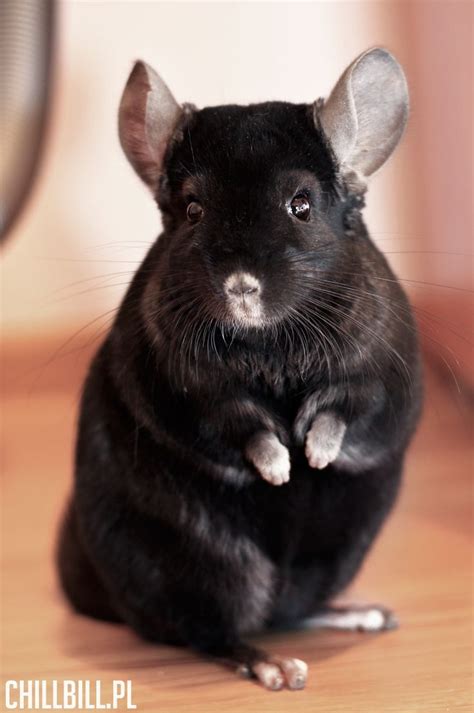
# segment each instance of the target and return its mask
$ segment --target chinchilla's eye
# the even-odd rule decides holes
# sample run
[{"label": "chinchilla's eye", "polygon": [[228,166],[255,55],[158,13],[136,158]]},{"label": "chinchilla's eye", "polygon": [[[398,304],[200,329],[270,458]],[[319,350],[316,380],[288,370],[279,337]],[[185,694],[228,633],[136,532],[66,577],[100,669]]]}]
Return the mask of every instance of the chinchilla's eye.
[{"label": "chinchilla's eye", "polygon": [[290,210],[292,215],[298,219],[304,221],[308,221],[309,219],[311,207],[308,197],[304,193],[299,193],[295,195],[290,204]]},{"label": "chinchilla's eye", "polygon": [[203,214],[203,209],[201,204],[197,201],[193,201],[188,204],[186,212],[186,216],[189,223],[193,224],[198,222],[202,218]]}]

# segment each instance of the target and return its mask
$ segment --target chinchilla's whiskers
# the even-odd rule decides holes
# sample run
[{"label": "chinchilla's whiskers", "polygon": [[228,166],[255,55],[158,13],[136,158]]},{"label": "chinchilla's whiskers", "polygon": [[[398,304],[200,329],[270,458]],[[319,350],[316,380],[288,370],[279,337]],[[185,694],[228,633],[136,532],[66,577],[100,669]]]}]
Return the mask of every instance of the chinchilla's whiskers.
[{"label": "chinchilla's whiskers", "polygon": [[[312,339],[312,330],[308,319],[303,315],[299,313],[297,309],[292,308],[291,313],[293,317],[292,326],[298,325],[298,330],[292,329],[293,339],[292,344],[295,344],[295,337],[297,337],[301,346],[303,353],[303,364],[302,371],[305,372],[308,368],[311,362],[310,357],[312,345],[312,341],[314,344],[314,336]],[[325,347],[323,342],[323,353],[325,353]]]},{"label": "chinchilla's whiskers", "polygon": [[[194,357],[194,369],[196,381],[199,377],[199,351],[202,346],[210,354],[207,346],[210,330],[213,326],[214,319],[209,313],[206,304],[199,300],[197,310],[186,314],[186,318],[183,326],[179,332],[180,339],[174,339],[173,363],[178,363],[182,382],[184,387],[186,373],[191,373],[192,369],[193,355]],[[203,334],[206,338],[202,341]]]},{"label": "chinchilla's whiskers", "polygon": [[[331,251],[332,258],[335,250],[340,246],[333,241],[319,246],[315,250],[300,254],[285,256],[286,263],[294,263],[302,267],[307,265],[309,269],[323,272],[325,271],[318,267],[318,262],[326,247]],[[377,279],[390,282],[404,281],[422,287],[428,288],[432,287],[442,289],[449,289],[472,293],[473,290],[456,285],[449,285],[398,276],[394,278],[383,276],[375,276]],[[449,255],[463,257],[472,257],[473,253],[456,252],[448,251],[413,250],[389,251],[383,249],[382,251],[385,255],[412,254],[430,254]],[[365,273],[345,271],[339,274],[350,276],[366,277]],[[390,240],[393,238],[385,238],[379,240]],[[373,240],[376,244],[379,241]]]},{"label": "chinchilla's whiskers", "polygon": [[[324,316],[324,322],[332,327],[337,334],[341,338],[349,353],[353,353],[358,352],[361,356],[361,349],[359,341],[352,335],[341,328],[340,320],[335,322]],[[384,375],[383,370],[378,361],[374,359],[372,354],[368,353],[361,360],[360,366],[362,370],[361,373],[363,377],[367,376],[376,375],[383,381]],[[346,391],[350,402],[351,400],[351,382],[346,367],[346,360],[343,358],[343,366],[342,377],[345,383]],[[318,304],[327,308],[327,304],[319,303]],[[318,319],[322,318],[318,311]],[[346,317],[345,311],[342,316]],[[334,309],[331,311],[334,313]]]},{"label": "chinchilla's whiskers", "polygon": [[[293,321],[299,324],[300,328],[297,333],[303,354],[303,362],[302,371],[305,372],[309,363],[309,347],[308,340],[306,334],[306,325],[302,318],[296,310],[291,309],[291,313],[293,314]],[[292,347],[294,344],[294,338],[291,342]],[[296,332],[292,329],[293,336]],[[291,323],[291,327],[294,325]]]},{"label": "chinchilla's whiskers", "polygon": [[[333,297],[339,301],[347,302],[351,305],[356,299],[364,301],[372,305],[374,300],[379,301],[384,301],[384,309],[387,309],[392,315],[406,326],[414,331],[414,327],[410,323],[402,321],[399,316],[386,302],[393,301],[381,295],[357,288],[350,287],[332,280],[320,280],[317,290],[318,294],[325,294]],[[344,288],[347,294],[345,295],[339,292],[332,290],[327,290],[320,286],[322,284]],[[397,304],[397,307],[408,314],[410,313],[408,308],[403,308],[402,305]],[[329,307],[332,305],[326,305]]]},{"label": "chinchilla's whiskers", "polygon": [[[395,368],[397,368],[397,364],[403,370],[399,373],[405,378],[408,389],[412,387],[410,374],[408,366],[398,350],[393,347],[384,337],[370,327],[368,323],[363,321],[357,317],[352,310],[345,310],[326,303],[325,307],[329,310],[355,325],[363,332],[370,335],[385,351],[393,363]],[[338,293],[333,295],[338,298]],[[326,293],[331,294],[328,290]]]},{"label": "chinchilla's whiskers", "polygon": [[[197,315],[187,313],[183,328],[182,327],[180,334],[181,338],[179,346],[176,338],[174,342],[175,348],[173,356],[173,363],[178,365],[178,369],[184,386],[186,370],[191,370],[191,353],[193,337],[197,324]],[[200,311],[199,306],[197,311]]]},{"label": "chinchilla's whiskers", "polygon": [[[131,276],[136,272],[133,270],[125,270],[121,271],[116,271],[99,275],[96,275],[69,283],[56,288],[46,295],[46,297],[52,297],[73,287],[95,281],[102,280],[107,280],[113,277],[125,276]],[[68,296],[73,297],[77,295],[74,293]]]},{"label": "chinchilla's whiskers", "polygon": [[178,312],[181,308],[192,307],[196,302],[200,300],[200,295],[188,289],[185,294],[181,293],[171,297],[165,298],[160,293],[159,298],[156,307],[152,310],[149,310],[149,316],[153,318],[157,318],[162,316],[166,316],[170,317],[174,312]]},{"label": "chinchilla's whiskers", "polygon": [[[117,306],[103,312],[87,322],[77,329],[58,346],[44,362],[40,364],[29,372],[34,376],[29,386],[28,393],[32,393],[37,385],[41,380],[46,371],[56,360],[65,358],[81,351],[90,346],[102,336],[109,331],[110,323],[114,321],[120,306]],[[91,327],[104,319],[106,320],[92,336],[91,339],[88,333]],[[77,346],[72,347],[78,338],[87,334],[86,339]]]},{"label": "chinchilla's whiskers", "polygon": [[[346,356],[343,350],[344,344],[350,352],[351,342],[349,339],[350,335],[345,332],[341,327],[322,315],[318,312],[318,322],[330,326],[342,341],[342,345],[338,344],[335,338],[331,340],[329,336],[308,316],[308,312],[305,312],[306,319],[317,331],[319,336],[323,335],[328,344],[328,351],[325,350],[326,360],[330,383],[332,382],[331,371],[331,356],[333,356],[339,368],[339,373],[346,386],[347,393],[350,395],[350,386],[346,362]],[[323,306],[323,303],[312,300],[311,302],[307,301],[302,303],[301,307]],[[311,308],[310,314],[314,311]]]},{"label": "chinchilla's whiskers", "polygon": [[[375,359],[372,353],[368,352],[363,360],[361,360],[361,374],[364,379],[365,375],[370,378],[374,375],[378,377],[382,383],[385,379],[384,371],[377,359]],[[345,370],[343,377],[345,384],[346,393],[349,399],[349,403],[353,403],[351,395],[352,393],[350,378]],[[400,373],[402,377],[402,382],[408,393],[410,392],[411,384],[410,378],[406,378],[405,363],[402,359],[403,367]],[[358,341],[354,337],[350,341],[346,339],[346,345],[351,352],[358,351],[360,355],[360,346]],[[390,349],[388,349],[384,339],[381,345],[385,351],[397,370],[397,364]],[[395,419],[398,420],[397,412],[394,406],[390,393],[387,393],[392,413]],[[341,327],[340,322],[336,323],[326,319],[326,322],[331,323],[336,331],[340,334]],[[349,315],[350,320],[354,320]]]},{"label": "chinchilla's whiskers", "polygon": [[206,351],[209,363],[211,360],[212,353],[213,355],[214,353],[219,361],[221,358],[218,352],[217,347],[215,340],[216,332],[216,325],[215,321],[210,320],[209,328],[206,333]]},{"label": "chinchilla's whiskers", "polygon": [[203,311],[202,319],[196,320],[197,326],[193,334],[193,340],[192,349],[194,356],[195,363],[197,364],[198,360],[198,351],[201,339],[204,334],[206,334],[206,329],[209,325],[209,316]]},{"label": "chinchilla's whiskers", "polygon": [[211,357],[211,353],[209,341],[210,333],[215,329],[215,319],[207,311],[206,307],[204,305],[202,315],[200,319],[201,324],[195,332],[193,350],[196,369],[196,380],[198,380],[198,365],[200,361],[200,349],[204,350],[209,362]]},{"label": "chinchilla's whiskers", "polygon": [[216,341],[217,331],[219,330],[224,344],[227,348],[227,343],[225,339],[224,319],[225,315],[225,311],[222,306],[218,311],[216,315],[216,319],[214,320],[213,333],[213,341],[214,351],[217,357],[220,359],[222,358],[218,351]]},{"label": "chinchilla's whiskers", "polygon": [[148,312],[148,318],[156,322],[161,332],[165,328],[169,342],[168,347],[168,373],[172,374],[176,366],[183,384],[185,380],[185,363],[191,368],[191,354],[196,330],[201,324],[204,313],[201,296],[198,291],[197,283],[193,285],[186,284],[187,289],[185,294],[181,293],[176,294],[176,290],[170,290],[166,293],[175,295],[167,298],[160,292],[162,299],[154,310]]},{"label": "chinchilla's whiskers", "polygon": [[[326,301],[316,300],[315,293],[319,296],[323,294],[333,297],[339,302],[342,300],[349,303],[349,309],[353,300],[347,296],[342,295],[332,290],[326,290],[318,284],[317,291],[314,288],[310,299],[306,294],[305,299],[307,303],[311,299],[316,308],[323,308],[341,317],[345,320],[350,322],[371,335],[373,339],[383,347],[393,363],[397,361],[407,379],[409,376],[408,367],[398,351],[393,348],[383,337],[372,330],[368,324],[364,323],[355,316],[353,311],[347,310],[343,310]],[[334,327],[340,333],[341,329],[341,325],[339,321]],[[318,309],[318,318],[320,321],[324,317]],[[320,282],[332,282],[322,280]],[[410,387],[409,382],[406,386]],[[333,284],[340,284],[333,282]]]},{"label": "chinchilla's whiskers", "polygon": [[[358,354],[364,369],[379,371],[379,364],[370,356],[362,357],[361,345],[354,334],[347,331],[347,327],[351,324],[363,331],[385,351],[396,368],[404,374],[406,385],[410,388],[408,367],[400,353],[381,335],[377,333],[352,310],[354,302],[372,304],[380,303],[392,316],[410,329],[415,329],[411,322],[403,320],[404,310],[409,314],[409,310],[385,296],[333,280],[321,279],[317,268],[310,266],[304,273],[295,290],[297,307],[285,305],[286,316],[282,321],[269,322],[261,338],[276,341],[283,340],[283,348],[289,353],[299,344],[304,370],[314,363],[316,356],[324,361],[328,375],[336,365],[343,379],[347,381],[347,356],[349,352]],[[211,316],[202,302],[198,284],[191,273],[185,270],[186,295],[178,294],[174,286],[160,289],[159,297],[162,301],[150,316],[159,320],[168,319],[168,329],[177,334],[169,365],[180,364],[180,371],[193,368],[196,372],[201,351],[211,360],[212,354],[218,359],[222,358],[216,343],[218,329],[224,346],[229,350],[236,337],[245,333],[245,327],[235,322],[225,325],[228,318],[223,312]],[[307,258],[296,257],[292,261],[309,264]],[[316,342],[319,348],[317,352],[313,349]],[[313,309],[317,308],[317,320]]]},{"label": "chinchilla's whiskers", "polygon": [[[369,296],[374,299],[390,302],[394,302],[389,296],[377,294],[333,280],[321,279],[319,275],[324,275],[324,271],[314,267],[310,272],[308,269],[308,287],[314,286],[314,280],[342,288],[340,293],[338,293],[338,298],[343,298],[343,292],[354,294],[360,294],[364,292]],[[466,337],[455,330],[453,324],[447,320],[417,305],[412,305],[412,309],[418,313],[424,313],[431,319],[446,327],[456,336],[471,345],[472,344]],[[425,282],[419,282],[413,287],[423,288],[436,287],[448,289],[458,289],[458,287]],[[346,271],[338,274],[354,277],[362,278],[366,281],[367,275],[360,272],[350,272]],[[396,280],[370,275],[375,279],[396,282]],[[410,314],[410,308],[404,308],[406,313]],[[397,302],[397,309],[403,309]],[[402,282],[405,278],[398,278]]]},{"label": "chinchilla's whiskers", "polygon": [[[328,305],[324,301],[313,298],[315,297],[307,296],[303,303],[305,306],[317,308],[317,319],[328,325],[335,331],[345,344],[353,347],[353,351],[358,351],[361,358],[361,363],[363,363],[363,356],[360,344],[354,336],[345,330],[341,324],[331,320],[325,315],[321,313],[320,308],[323,308],[327,310],[333,315],[336,313],[345,316],[345,313],[340,310],[335,309],[332,305]],[[337,351],[343,356],[339,346]]]},{"label": "chinchilla's whiskers", "polygon": [[[359,288],[345,288],[361,299],[382,301],[385,309],[389,310],[393,317],[414,333],[418,332],[436,346],[438,350],[443,349],[449,352],[456,365],[459,365],[459,360],[451,348],[445,344],[440,342],[418,324],[418,330],[413,324],[402,319],[398,312],[401,312],[408,317],[410,317],[410,308],[399,304],[398,302],[394,303],[393,299],[385,295],[375,294],[369,291],[364,291]],[[421,314],[427,321],[428,327],[433,328],[427,320],[432,320],[448,328],[454,334],[471,346],[471,342],[454,330],[450,328],[448,324],[427,310],[414,307],[414,311]],[[459,388],[454,372],[450,364],[446,360],[439,350],[438,354],[451,373],[457,388]],[[388,303],[395,304],[396,310],[391,307]],[[336,284],[341,284],[330,281],[325,282]]]},{"label": "chinchilla's whiskers", "polygon": [[[459,366],[459,361],[453,350],[445,344],[443,344],[419,325],[418,329],[412,324],[402,319],[399,313],[386,303],[394,303],[398,311],[400,311],[409,318],[410,314],[410,309],[394,302],[391,298],[385,295],[376,294],[368,291],[364,291],[359,288],[351,288],[340,283],[335,283],[332,281],[327,281],[345,288],[347,292],[351,293],[359,299],[365,300],[369,303],[373,300],[382,301],[385,308],[389,310],[394,318],[401,323],[408,329],[414,333],[418,332],[425,338],[435,345],[439,357],[448,370],[458,393],[461,393],[461,389],[453,367],[445,357],[441,350],[445,350],[453,360],[455,364]],[[442,324],[445,324],[443,320],[438,320],[436,316],[425,310],[421,310],[415,307],[415,312],[421,311],[427,314],[426,319],[430,318]],[[338,292],[337,297],[341,300],[342,295]],[[454,332],[460,338],[464,337]],[[470,342],[464,338],[467,343],[471,343]],[[427,324],[431,329],[431,324]]]},{"label": "chinchilla's whiskers", "polygon": [[453,323],[447,320],[441,318],[437,315],[426,309],[422,307],[416,306],[412,306],[412,310],[414,310],[417,314],[418,318],[422,318],[428,321],[436,323],[438,325],[445,327],[455,336],[460,339],[472,348],[473,344],[465,335],[461,334],[455,329],[453,327]]},{"label": "chinchilla's whiskers", "polygon": [[[43,300],[40,304],[53,304],[70,299],[74,299],[84,294],[98,290],[108,289],[114,287],[125,287],[129,286],[130,282],[136,271],[136,269],[128,270],[116,271],[104,274],[96,275],[69,283],[56,288],[45,295]],[[62,294],[74,287],[96,282],[97,284],[82,290],[70,292],[69,294]],[[108,282],[115,277],[117,278],[122,277],[127,278],[125,282],[116,283]]]},{"label": "chinchilla's whiskers", "polygon": [[338,243],[336,243],[332,240],[331,240],[321,244],[314,250],[306,250],[303,252],[287,255],[282,258],[282,264],[286,265],[291,263],[298,265],[298,270],[306,265],[307,265],[309,269],[313,269],[315,265],[320,258],[322,253],[327,249],[328,253],[333,256],[335,251],[339,249],[343,252]]},{"label": "chinchilla's whiskers", "polygon": [[218,324],[216,320],[213,320],[212,324],[212,328],[209,332],[209,344],[210,354],[215,354],[216,358],[220,361],[222,361],[222,357],[219,352],[216,341],[217,332],[218,328]]},{"label": "chinchilla's whiskers", "polygon": [[[194,335],[197,328],[200,324],[199,317],[203,307],[198,306],[197,312],[192,313],[186,312],[183,325],[179,332],[180,340],[176,338],[173,340],[174,348],[171,355],[173,364],[178,365],[181,378],[184,386],[186,370],[191,371],[192,350]],[[172,364],[169,365],[172,369]],[[199,375],[196,372],[196,377]]]},{"label": "chinchilla's whiskers", "polygon": [[92,293],[96,291],[113,288],[114,287],[128,287],[130,283],[130,280],[123,282],[117,282],[104,284],[92,287],[79,291],[78,291],[73,294],[64,296],[56,299],[55,302],[60,302],[68,300],[72,298],[76,298],[86,294]]},{"label": "chinchilla's whiskers", "polygon": [[[370,274],[370,279],[374,279],[385,282],[395,284],[399,282],[405,282],[414,287],[414,288],[425,289],[434,288],[452,290],[465,293],[473,294],[474,290],[455,285],[449,285],[431,282],[398,276],[395,278],[384,277],[379,275],[374,275]],[[347,271],[342,271],[338,274],[354,277],[360,277],[365,279],[367,278],[367,274],[361,272]]]},{"label": "chinchilla's whiskers", "polygon": [[[314,350],[315,344],[319,345],[322,350],[326,364],[329,381],[332,382],[331,354],[333,345],[330,339],[318,325],[313,322],[310,318],[295,307],[289,307],[289,317],[288,322],[291,327],[293,334],[296,334],[293,328],[296,323],[299,327],[296,333],[302,347],[304,368],[306,369],[312,364],[313,360],[311,356]],[[295,343],[293,339],[292,345]]]},{"label": "chinchilla's whiskers", "polygon": [[272,322],[270,326],[271,340],[273,343],[277,343],[281,332],[280,327],[278,322]]},{"label": "chinchilla's whiskers", "polygon": [[134,249],[143,251],[144,247],[151,247],[155,241],[124,240],[126,241],[113,241],[105,243],[101,243],[90,246],[89,252],[105,248],[113,248],[119,250],[123,250]]},{"label": "chinchilla's whiskers", "polygon": [[[163,316],[169,317],[173,313],[174,317],[170,325],[173,333],[179,334],[181,347],[179,360],[176,356],[176,348],[171,351],[170,364],[178,362],[191,368],[191,358],[194,353],[194,364],[198,361],[198,351],[202,347],[210,359],[211,352],[219,356],[215,341],[215,337],[219,322],[223,341],[226,345],[225,333],[222,321],[224,314],[211,318],[201,304],[199,295],[192,297],[188,292],[186,296],[179,295],[165,301],[152,315],[156,318]],[[283,332],[287,348],[294,348],[296,338],[302,350],[304,369],[308,369],[315,359],[314,347],[315,343],[319,345],[325,361],[327,372],[331,374],[333,358],[339,365],[340,370],[344,375],[346,371],[344,354],[336,341],[331,339],[330,335],[316,323],[308,313],[291,307],[287,309],[290,317],[280,323],[270,324],[268,332],[274,340]],[[240,325],[233,323],[229,349],[236,335],[244,331]],[[345,342],[350,343],[349,335],[346,335]],[[294,328],[297,322],[298,329]]]},{"label": "chinchilla's whiskers", "polygon": [[445,251],[417,250],[413,250],[391,251],[383,250],[384,255],[418,254],[425,255],[445,255],[463,257],[467,257],[474,258],[474,253],[449,251]]},{"label": "chinchilla's whiskers", "polygon": [[[287,342],[288,346],[292,351],[295,341],[295,335],[293,327],[293,321],[291,318],[291,314],[294,313],[297,318],[298,314],[294,308],[290,307],[290,313],[289,319],[283,322],[283,328],[287,337]],[[301,345],[304,354],[304,341]],[[297,322],[300,322],[299,318],[298,318]],[[303,324],[303,330],[305,327]]]},{"label": "chinchilla's whiskers", "polygon": [[[323,329],[319,328],[319,333],[325,335],[328,346],[328,350],[326,353],[326,361],[328,365],[330,362],[328,355],[329,354],[333,355],[339,367],[339,371],[342,375],[343,379],[345,379],[346,369],[344,355],[340,346],[335,339],[330,339],[329,335],[326,335]],[[305,312],[306,318],[309,324],[316,326],[314,320]],[[318,321],[328,324],[327,320],[323,318]]]}]

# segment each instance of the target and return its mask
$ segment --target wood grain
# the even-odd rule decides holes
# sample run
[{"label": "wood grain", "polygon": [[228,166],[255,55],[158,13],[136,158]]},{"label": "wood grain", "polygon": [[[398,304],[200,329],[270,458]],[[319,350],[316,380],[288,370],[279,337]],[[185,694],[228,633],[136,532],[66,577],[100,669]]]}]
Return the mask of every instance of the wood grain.
[{"label": "wood grain", "polygon": [[38,353],[23,348],[7,352],[4,407],[2,628],[3,676],[7,679],[100,679],[106,692],[113,679],[132,679],[134,701],[140,711],[253,712],[321,711],[325,713],[431,713],[473,710],[472,669],[472,514],[471,481],[473,458],[471,443],[472,418],[467,405],[430,377],[424,420],[408,458],[404,490],[400,502],[347,598],[360,602],[380,601],[398,611],[402,628],[386,634],[300,631],[260,636],[257,641],[276,654],[289,654],[305,659],[310,667],[309,685],[304,691],[270,692],[184,650],[145,644],[124,627],[98,623],[71,613],[58,590],[53,564],[55,529],[71,480],[71,458],[78,391],[87,359],[81,351],[80,358],[48,364],[38,379]]}]

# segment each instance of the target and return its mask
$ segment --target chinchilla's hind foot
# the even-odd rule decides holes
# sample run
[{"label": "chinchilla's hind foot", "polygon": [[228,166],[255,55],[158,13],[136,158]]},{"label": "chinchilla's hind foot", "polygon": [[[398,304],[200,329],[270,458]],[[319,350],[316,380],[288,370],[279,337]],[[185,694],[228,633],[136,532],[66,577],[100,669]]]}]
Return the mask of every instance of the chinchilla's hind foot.
[{"label": "chinchilla's hind foot", "polygon": [[314,615],[304,620],[303,624],[304,628],[323,628],[352,631],[375,632],[390,630],[398,628],[399,624],[397,617],[391,610],[379,605],[365,605],[367,606],[329,607],[325,608],[319,611]]},{"label": "chinchilla's hind foot", "polygon": [[200,647],[201,653],[205,653],[215,661],[233,669],[242,677],[254,679],[264,686],[267,690],[276,691],[286,688],[293,690],[303,689],[307,683],[308,667],[305,662],[297,658],[272,656],[263,651],[237,641],[234,645],[214,646],[210,649],[204,650]]},{"label": "chinchilla's hind foot", "polygon": [[308,671],[308,667],[306,663],[300,659],[287,657],[266,657],[250,664],[241,664],[236,671],[243,676],[257,679],[263,686],[269,690],[280,690],[285,687],[294,690],[303,689],[306,684]]}]

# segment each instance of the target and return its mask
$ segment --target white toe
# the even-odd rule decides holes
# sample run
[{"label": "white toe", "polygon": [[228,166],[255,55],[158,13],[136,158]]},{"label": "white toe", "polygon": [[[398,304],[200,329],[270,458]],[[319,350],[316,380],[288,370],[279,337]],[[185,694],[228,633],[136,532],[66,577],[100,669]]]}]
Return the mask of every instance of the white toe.
[{"label": "white toe", "polygon": [[283,686],[285,682],[282,672],[279,666],[275,664],[267,662],[259,662],[252,666],[253,673],[257,676],[258,680],[269,690],[280,690]]},{"label": "white toe", "polygon": [[277,661],[285,676],[287,685],[291,689],[296,690],[304,688],[307,680],[308,668],[307,664],[302,660],[295,658],[284,658],[276,660]]}]

